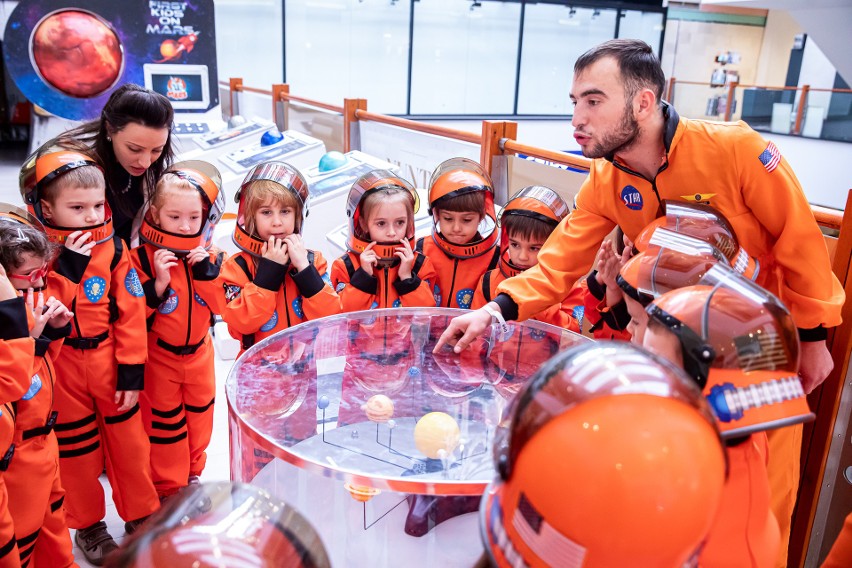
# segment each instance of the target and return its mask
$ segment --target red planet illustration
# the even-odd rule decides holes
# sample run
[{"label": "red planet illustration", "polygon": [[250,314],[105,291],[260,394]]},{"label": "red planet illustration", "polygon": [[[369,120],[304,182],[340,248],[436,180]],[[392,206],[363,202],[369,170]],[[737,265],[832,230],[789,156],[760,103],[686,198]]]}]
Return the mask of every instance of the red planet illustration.
[{"label": "red planet illustration", "polygon": [[31,53],[35,67],[47,84],[70,96],[81,98],[93,97],[103,93],[116,83],[122,73],[123,51],[118,36],[104,20],[91,13],[78,10],[64,10],[48,15],[36,27],[31,37]]}]

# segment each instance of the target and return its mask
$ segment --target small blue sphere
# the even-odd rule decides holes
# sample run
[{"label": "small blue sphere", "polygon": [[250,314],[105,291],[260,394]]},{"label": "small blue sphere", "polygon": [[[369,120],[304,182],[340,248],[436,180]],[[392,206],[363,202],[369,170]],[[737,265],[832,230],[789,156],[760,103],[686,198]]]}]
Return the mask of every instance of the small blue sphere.
[{"label": "small blue sphere", "polygon": [[261,146],[269,146],[274,144],[280,141],[284,138],[284,135],[276,129],[272,129],[264,133],[261,138]]},{"label": "small blue sphere", "polygon": [[339,168],[343,166],[347,163],[348,159],[343,153],[336,151],[330,151],[323,155],[319,161],[318,170],[322,173],[331,171]]},{"label": "small blue sphere", "polygon": [[329,406],[330,402],[327,396],[324,395],[319,398],[317,405],[319,409],[323,410],[327,408]]}]

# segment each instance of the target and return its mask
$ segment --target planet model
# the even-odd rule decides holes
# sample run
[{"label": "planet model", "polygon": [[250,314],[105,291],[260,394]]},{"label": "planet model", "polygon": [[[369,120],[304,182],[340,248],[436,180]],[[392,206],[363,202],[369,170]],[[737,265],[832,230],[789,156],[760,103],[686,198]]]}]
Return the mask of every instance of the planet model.
[{"label": "planet model", "polygon": [[349,483],[345,483],[344,487],[350,494],[353,499],[363,503],[368,501],[382,492],[380,490],[368,486],[356,485]]},{"label": "planet model", "polygon": [[432,412],[423,416],[417,423],[414,429],[414,438],[417,449],[429,458],[434,459],[440,458],[444,454],[450,454],[458,445],[460,437],[459,425],[453,417],[443,412]]},{"label": "planet model", "polygon": [[394,413],[394,405],[391,399],[384,395],[378,394],[369,398],[362,408],[370,421],[380,423],[384,423],[391,419]]},{"label": "planet model", "polygon": [[119,78],[123,67],[123,50],[118,36],[104,20],[91,13],[78,10],[64,10],[49,15],[38,24],[31,37],[31,54],[34,66],[47,84],[65,94],[79,98],[89,98],[102,94],[115,84]]},{"label": "planet model", "polygon": [[348,159],[343,153],[336,151],[330,151],[323,155],[320,160],[318,166],[318,171],[321,173],[332,171],[339,168],[347,163]]}]

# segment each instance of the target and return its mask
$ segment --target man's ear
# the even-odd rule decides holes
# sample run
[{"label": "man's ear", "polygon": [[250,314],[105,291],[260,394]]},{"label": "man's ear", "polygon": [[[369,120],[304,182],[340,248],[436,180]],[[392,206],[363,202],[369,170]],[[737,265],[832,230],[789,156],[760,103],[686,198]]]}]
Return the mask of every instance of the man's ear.
[{"label": "man's ear", "polygon": [[656,96],[652,90],[647,88],[642,88],[634,96],[633,106],[637,120],[641,117],[654,115],[656,113],[658,106],[658,101]]}]

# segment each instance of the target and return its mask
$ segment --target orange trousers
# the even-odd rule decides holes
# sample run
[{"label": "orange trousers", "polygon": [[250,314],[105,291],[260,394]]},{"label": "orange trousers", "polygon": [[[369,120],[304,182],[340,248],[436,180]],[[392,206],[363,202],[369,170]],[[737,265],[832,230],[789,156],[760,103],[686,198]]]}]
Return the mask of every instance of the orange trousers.
[{"label": "orange trousers", "polygon": [[206,465],[206,450],[212,435],[215,392],[214,353],[210,336],[205,337],[203,345],[194,353],[187,355],[176,355],[156,344],[156,336],[149,335],[149,356],[145,371],[145,389],[140,398],[144,425],[151,444],[150,462],[153,482],[159,495],[168,496],[186,486],[190,475],[199,476]]},{"label": "orange trousers", "polygon": [[19,553],[17,547],[14,525],[8,507],[8,499],[7,490],[1,473],[0,476],[0,568],[21,568]]},{"label": "orange trousers", "polygon": [[72,545],[63,507],[65,492],[60,484],[58,448],[55,434],[51,433],[24,440],[16,439],[16,453],[5,476],[9,499],[9,509],[14,522],[21,565],[36,568],[63,568],[76,565],[73,556]]},{"label": "orange trousers", "polygon": [[776,566],[780,568],[786,568],[791,528],[792,516],[795,507],[800,479],[800,465],[803,424],[773,430],[768,432],[769,448],[769,457],[768,470],[772,505],[772,509],[778,521],[781,537],[781,543]]},{"label": "orange trousers", "polygon": [[770,494],[767,470],[767,441],[765,432],[758,432],[739,445],[727,447],[729,471],[718,512],[699,558],[699,566],[703,568],[768,568],[774,566],[779,548],[779,529],[770,506]]},{"label": "orange trousers", "polygon": [[105,499],[103,489],[98,478],[106,465],[107,476],[113,491],[113,498],[118,513],[126,522],[147,516],[159,508],[159,501],[151,479],[149,463],[150,449],[138,405],[120,414],[114,401],[116,380],[116,367],[112,339],[108,338],[96,349],[80,350],[64,345],[55,363],[57,374],[55,408],[58,412],[58,420],[55,430],[59,446],[61,482],[66,491],[65,507],[68,526],[77,529],[87,527],[103,519],[105,515]]}]

